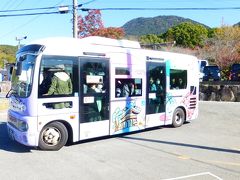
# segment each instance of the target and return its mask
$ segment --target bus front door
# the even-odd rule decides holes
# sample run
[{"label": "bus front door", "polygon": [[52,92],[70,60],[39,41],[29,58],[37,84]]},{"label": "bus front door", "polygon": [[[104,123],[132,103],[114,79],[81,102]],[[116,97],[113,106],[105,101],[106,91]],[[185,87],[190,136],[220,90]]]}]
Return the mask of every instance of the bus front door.
[{"label": "bus front door", "polygon": [[80,140],[109,135],[109,60],[102,58],[87,58],[83,57],[85,58],[80,58],[80,81],[79,85],[80,93],[79,91],[80,97],[79,102],[80,122]]},{"label": "bus front door", "polygon": [[161,62],[147,62],[147,86],[146,94],[147,92],[146,101],[146,127],[151,127],[160,125],[164,125],[165,117],[165,106],[166,86],[166,68],[165,63]]}]

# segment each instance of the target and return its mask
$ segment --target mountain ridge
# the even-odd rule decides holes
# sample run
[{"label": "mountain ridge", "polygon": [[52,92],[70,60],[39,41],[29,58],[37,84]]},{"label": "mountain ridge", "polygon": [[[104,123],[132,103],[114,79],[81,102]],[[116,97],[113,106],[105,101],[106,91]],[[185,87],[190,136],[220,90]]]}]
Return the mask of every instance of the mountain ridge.
[{"label": "mountain ridge", "polygon": [[179,16],[157,16],[155,17],[141,17],[133,19],[124,24],[122,27],[125,31],[126,35],[128,35],[139,36],[149,34],[160,34],[164,33],[170,28],[184,22],[191,22],[195,24],[199,24],[207,28],[211,28],[209,27],[196,21],[192,20],[188,18],[184,18]]},{"label": "mountain ridge", "polygon": [[240,22],[237,23],[233,25],[234,27],[239,26],[240,28]]}]

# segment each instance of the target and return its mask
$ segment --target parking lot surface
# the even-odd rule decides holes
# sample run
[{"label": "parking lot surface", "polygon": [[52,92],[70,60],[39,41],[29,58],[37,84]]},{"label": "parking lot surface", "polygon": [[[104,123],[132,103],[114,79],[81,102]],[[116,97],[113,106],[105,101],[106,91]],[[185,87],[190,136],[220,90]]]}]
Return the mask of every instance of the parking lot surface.
[{"label": "parking lot surface", "polygon": [[49,180],[56,179],[60,180],[64,179],[75,180],[83,179],[92,180],[156,180],[175,180],[179,179],[190,180],[240,180],[240,103],[206,102],[200,102],[200,107],[199,118],[178,128],[173,128],[169,126],[157,128],[141,132],[110,138],[103,138],[96,141],[92,141],[77,143],[73,145],[67,146],[58,151],[51,152],[47,151],[40,151],[33,148],[26,147],[12,141],[7,137],[6,122],[6,113],[0,111],[0,180]]}]

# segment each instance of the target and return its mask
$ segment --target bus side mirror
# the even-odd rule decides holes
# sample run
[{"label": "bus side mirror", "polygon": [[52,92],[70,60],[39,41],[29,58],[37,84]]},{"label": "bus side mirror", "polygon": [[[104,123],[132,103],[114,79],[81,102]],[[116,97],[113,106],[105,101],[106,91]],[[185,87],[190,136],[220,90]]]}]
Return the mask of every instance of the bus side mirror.
[{"label": "bus side mirror", "polygon": [[17,64],[16,75],[19,76],[21,75],[22,71],[22,62],[20,60]]}]

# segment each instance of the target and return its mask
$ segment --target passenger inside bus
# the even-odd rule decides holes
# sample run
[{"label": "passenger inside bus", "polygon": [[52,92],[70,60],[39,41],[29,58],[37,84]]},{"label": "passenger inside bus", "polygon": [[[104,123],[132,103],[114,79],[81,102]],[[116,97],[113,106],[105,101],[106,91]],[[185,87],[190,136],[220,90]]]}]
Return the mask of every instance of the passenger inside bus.
[{"label": "passenger inside bus", "polygon": [[185,89],[186,87],[186,83],[184,83],[182,78],[179,78],[178,81],[178,85],[179,89]]},{"label": "passenger inside bus", "polygon": [[164,89],[162,84],[161,83],[160,78],[157,78],[155,83],[154,81],[154,78],[152,77],[150,77],[149,82],[149,91],[151,95],[149,99],[149,107],[150,107],[148,111],[150,112],[148,113],[157,113],[162,112],[164,105]]},{"label": "passenger inside bus", "polygon": [[164,103],[164,91],[163,87],[159,78],[157,78],[156,83],[156,97],[155,102],[156,104],[155,113],[157,113],[161,112],[161,105],[165,104]]},{"label": "passenger inside bus", "polygon": [[[65,71],[65,66],[63,65],[57,65],[56,67],[56,71],[58,72],[55,72],[51,80],[51,83],[49,88],[46,94],[43,95],[68,95],[72,94],[72,82],[70,76]],[[58,103],[53,103],[53,107],[54,109],[69,108],[70,106],[70,104],[66,102],[62,102]]]},{"label": "passenger inside bus", "polygon": [[100,121],[101,119],[102,102],[102,101],[101,97],[98,96],[94,93],[99,93],[102,91],[98,88],[99,84],[94,83],[89,85],[91,86],[88,89],[87,93],[89,93],[93,95],[94,96],[94,100],[93,102],[88,104],[87,107],[87,111],[88,113],[86,118],[87,118],[89,122]]},{"label": "passenger inside bus", "polygon": [[115,97],[119,98],[120,97],[128,97],[141,96],[142,91],[141,90],[141,79],[116,79],[116,92]]},{"label": "passenger inside bus", "polygon": [[50,87],[51,83],[51,81],[53,74],[50,70],[49,72],[49,68],[44,68],[42,73],[42,77],[40,79],[39,94],[41,96],[47,93]]},{"label": "passenger inside bus", "polygon": [[184,82],[183,78],[172,78],[171,84],[169,85],[171,85],[170,88],[173,89],[186,89],[186,85],[187,85],[185,81]]},{"label": "passenger inside bus", "polygon": [[170,84],[170,89],[178,89],[177,85],[176,78],[172,78]]},{"label": "passenger inside bus", "polygon": [[150,77],[149,82],[149,93],[153,96],[149,97],[149,111],[148,109],[149,113],[153,114],[151,113],[155,113],[156,101],[156,95],[157,87],[155,81],[154,83],[154,78],[152,77]]},{"label": "passenger inside bus", "polygon": [[157,89],[156,84],[154,82],[153,76],[152,78],[151,76],[149,82],[150,80],[150,90],[151,92],[155,92]]}]

